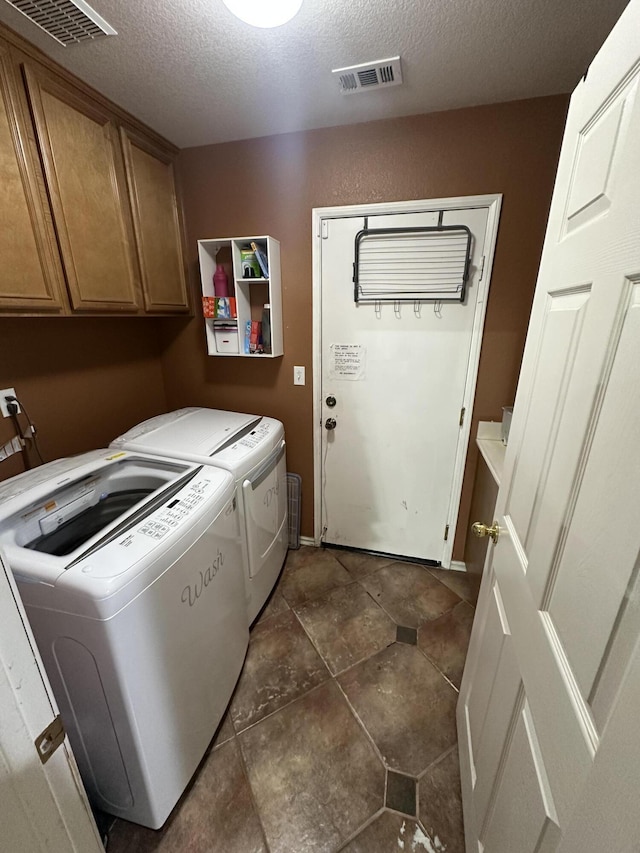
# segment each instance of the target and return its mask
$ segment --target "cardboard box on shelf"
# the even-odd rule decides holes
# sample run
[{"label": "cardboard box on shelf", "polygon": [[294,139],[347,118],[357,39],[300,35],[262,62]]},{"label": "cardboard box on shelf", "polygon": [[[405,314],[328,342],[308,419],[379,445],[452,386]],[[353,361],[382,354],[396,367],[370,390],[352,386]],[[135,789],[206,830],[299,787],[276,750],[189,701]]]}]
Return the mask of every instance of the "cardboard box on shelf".
[{"label": "cardboard box on shelf", "polygon": [[238,353],[239,349],[237,324],[223,323],[214,323],[214,334],[216,349],[217,353]]}]

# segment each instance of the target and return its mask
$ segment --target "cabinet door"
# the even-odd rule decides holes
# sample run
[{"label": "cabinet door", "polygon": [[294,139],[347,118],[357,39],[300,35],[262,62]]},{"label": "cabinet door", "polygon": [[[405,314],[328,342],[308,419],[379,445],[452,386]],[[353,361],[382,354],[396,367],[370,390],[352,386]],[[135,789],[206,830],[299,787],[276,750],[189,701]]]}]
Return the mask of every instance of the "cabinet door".
[{"label": "cabinet door", "polygon": [[26,122],[22,113],[15,73],[7,46],[0,44],[0,309],[33,313],[62,311],[65,287],[58,251],[39,166],[34,160],[30,151]]},{"label": "cabinet door", "polygon": [[25,76],[40,150],[43,162],[73,309],[97,312],[139,313],[141,303],[138,268],[124,170],[117,129],[112,116],[99,105],[72,88],[41,70],[26,65]]},{"label": "cabinet door", "polygon": [[120,128],[128,183],[132,206],[134,226],[141,272],[145,307],[148,312],[172,312],[189,310],[182,241],[182,233],[172,157],[167,153],[132,131]]}]

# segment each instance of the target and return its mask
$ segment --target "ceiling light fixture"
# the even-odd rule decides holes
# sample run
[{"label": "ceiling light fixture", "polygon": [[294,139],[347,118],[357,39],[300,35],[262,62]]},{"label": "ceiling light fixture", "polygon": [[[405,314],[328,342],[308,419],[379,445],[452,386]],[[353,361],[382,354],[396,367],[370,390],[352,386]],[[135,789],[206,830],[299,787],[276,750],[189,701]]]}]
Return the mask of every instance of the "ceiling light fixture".
[{"label": "ceiling light fixture", "polygon": [[262,28],[270,28],[283,25],[293,18],[298,12],[302,4],[302,0],[223,0],[224,4],[236,17],[248,24]]}]

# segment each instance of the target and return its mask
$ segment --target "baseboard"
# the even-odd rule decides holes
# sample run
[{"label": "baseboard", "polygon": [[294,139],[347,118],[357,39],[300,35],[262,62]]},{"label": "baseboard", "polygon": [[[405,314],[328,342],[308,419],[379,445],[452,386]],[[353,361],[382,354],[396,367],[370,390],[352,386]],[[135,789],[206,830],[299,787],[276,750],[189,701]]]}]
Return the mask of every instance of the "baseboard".
[{"label": "baseboard", "polygon": [[[450,565],[449,570],[453,571],[466,572],[467,570],[466,565],[464,561],[451,561]],[[307,546],[316,547],[316,543],[313,537],[300,536],[299,540],[301,546]]]}]

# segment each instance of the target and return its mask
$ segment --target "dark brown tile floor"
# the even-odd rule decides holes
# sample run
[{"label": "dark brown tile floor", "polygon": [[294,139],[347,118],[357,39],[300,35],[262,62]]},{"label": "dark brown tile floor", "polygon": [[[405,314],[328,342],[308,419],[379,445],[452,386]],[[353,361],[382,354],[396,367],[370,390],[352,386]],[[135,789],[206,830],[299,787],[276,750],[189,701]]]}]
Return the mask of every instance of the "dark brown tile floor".
[{"label": "dark brown tile floor", "polygon": [[228,711],[193,782],[161,831],[155,832],[118,820],[110,832],[108,853],[374,853],[442,851],[464,853],[455,723],[455,707],[477,598],[478,582],[462,574],[338,550],[305,547],[290,553],[276,590],[253,628],[247,660]]}]

